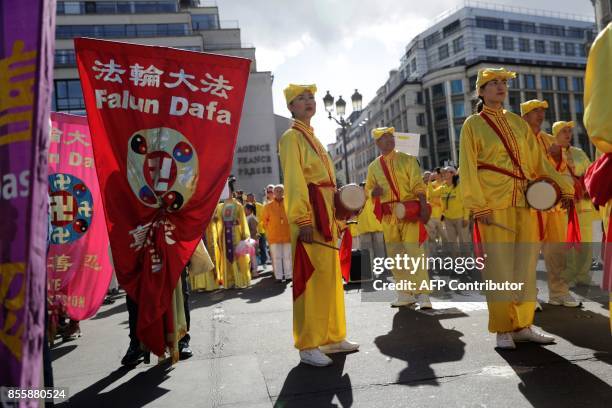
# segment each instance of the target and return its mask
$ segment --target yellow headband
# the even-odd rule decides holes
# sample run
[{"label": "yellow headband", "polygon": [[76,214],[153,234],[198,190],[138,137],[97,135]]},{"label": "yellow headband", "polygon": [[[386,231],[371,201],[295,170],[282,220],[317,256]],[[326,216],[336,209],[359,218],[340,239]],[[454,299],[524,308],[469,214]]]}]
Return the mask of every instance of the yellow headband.
[{"label": "yellow headband", "polygon": [[525,116],[528,113],[534,110],[539,108],[548,109],[549,106],[547,101],[543,100],[541,100],[533,99],[520,104],[520,110],[521,116]]},{"label": "yellow headband", "polygon": [[304,85],[290,84],[284,89],[284,93],[286,100],[287,104],[291,103],[296,97],[305,92],[308,91],[315,95],[317,88],[315,84]]},{"label": "yellow headband", "polygon": [[376,140],[377,140],[385,134],[389,133],[393,135],[395,131],[395,127],[379,127],[381,128],[376,128],[371,131],[372,137]]},{"label": "yellow headband", "polygon": [[560,131],[566,127],[573,128],[574,128],[575,124],[573,120],[568,122],[564,121],[558,121],[553,124],[552,128],[553,136],[557,136]]},{"label": "yellow headband", "polygon": [[485,68],[478,71],[478,74],[476,84],[476,88],[477,90],[484,85],[489,82],[495,79],[512,79],[516,77],[516,72],[509,71],[504,68]]}]

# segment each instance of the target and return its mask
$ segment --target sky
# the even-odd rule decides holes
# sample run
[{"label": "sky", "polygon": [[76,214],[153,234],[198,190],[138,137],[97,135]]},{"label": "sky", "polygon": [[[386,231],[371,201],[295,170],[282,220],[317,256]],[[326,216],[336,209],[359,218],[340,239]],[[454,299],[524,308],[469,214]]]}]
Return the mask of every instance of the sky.
[{"label": "sky", "polygon": [[[308,0],[302,1],[280,0],[217,0],[221,20],[238,20],[241,30],[242,42],[256,47],[257,70],[262,71],[271,71],[274,76],[273,89],[274,113],[289,117],[282,90],[290,83],[306,84],[313,83],[317,85],[317,113],[311,122],[316,134],[325,146],[335,141],[335,124],[327,119],[322,100],[327,89],[336,99],[340,94],[347,103],[347,116],[351,111],[350,97],[356,88],[363,95],[363,107],[375,96],[377,89],[386,82],[390,70],[397,69],[406,46],[414,36],[431,26],[435,17],[448,10],[463,5],[463,0]],[[591,0],[487,0],[491,4],[502,4],[533,9],[548,10],[593,17],[594,13]]]}]

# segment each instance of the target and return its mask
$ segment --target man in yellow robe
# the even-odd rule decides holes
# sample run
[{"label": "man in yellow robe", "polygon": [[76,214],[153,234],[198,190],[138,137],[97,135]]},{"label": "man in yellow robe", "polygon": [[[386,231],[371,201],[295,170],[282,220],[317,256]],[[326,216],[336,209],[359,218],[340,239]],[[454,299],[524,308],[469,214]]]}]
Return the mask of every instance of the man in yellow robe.
[{"label": "man in yellow robe", "polygon": [[[426,233],[424,227],[428,220],[426,196],[426,187],[422,180],[417,158],[395,150],[394,128],[390,127],[373,129],[372,134],[381,155],[369,165],[365,187],[366,195],[379,202],[382,210],[382,226],[388,258],[404,257],[405,253],[412,258],[421,258],[425,255],[423,245]],[[431,308],[429,284],[426,266],[421,263],[415,270],[410,270],[396,264],[392,271],[396,284],[411,285],[406,288],[397,290],[397,300],[392,303],[392,307],[408,306],[417,302],[422,310]],[[419,207],[418,221],[398,218],[397,206],[405,206],[407,202],[418,203]]]},{"label": "man in yellow robe", "polygon": [[446,242],[445,230],[442,221],[442,197],[446,191],[447,187],[442,177],[442,173],[438,167],[435,171],[430,174],[429,181],[426,187],[426,194],[427,202],[431,205],[432,211],[431,216],[426,226],[428,237],[429,253],[431,256],[435,256]]},{"label": "man in yellow robe", "polygon": [[290,85],[284,91],[287,104],[294,120],[293,126],[282,135],[279,144],[279,150],[284,179],[287,215],[290,224],[293,265],[293,329],[295,346],[300,352],[301,361],[312,366],[326,366],[332,364],[332,360],[325,354],[358,350],[359,345],[346,340],[346,326],[343,287],[338,250],[332,249],[338,241],[339,222],[335,219],[334,202],[336,183],[333,163],[310,125],[310,120],[316,112],[315,85]]},{"label": "man in yellow robe", "polygon": [[461,185],[459,177],[455,168],[450,166],[445,168],[445,177],[446,189],[441,197],[443,222],[447,240],[451,254],[455,257],[467,254],[468,252],[470,238],[468,229],[469,221],[469,211],[464,207],[461,191]]},{"label": "man in yellow robe", "polygon": [[[542,250],[547,271],[549,296],[549,304],[568,307],[577,307],[581,304],[570,294],[568,282],[564,279],[564,272],[566,268],[566,243],[568,220],[568,212],[559,205],[547,211],[531,210],[536,213],[540,238],[542,242]],[[558,172],[571,179],[566,162],[562,160],[560,147],[555,143],[555,138],[540,129],[545,117],[545,111],[548,107],[547,101],[531,100],[521,104],[521,116],[527,123],[537,144],[543,155]]]},{"label": "man in yellow robe", "polygon": [[[612,22],[599,33],[599,34],[590,47],[585,76],[584,111],[584,124],[590,139],[597,149],[598,153],[598,160],[609,159],[612,154],[612,106],[610,99],[612,93],[612,81],[610,81],[610,72],[612,72]],[[612,198],[608,190],[607,196],[591,197],[602,203],[600,209],[607,241],[603,243],[604,247],[604,279],[602,287],[610,293],[610,319],[612,331],[612,220],[611,214],[612,210]],[[608,181],[612,175],[608,167],[607,172],[602,175]]]},{"label": "man in yellow robe", "polygon": [[524,192],[528,181],[542,175],[550,177],[561,187],[563,206],[570,205],[574,193],[572,183],[560,176],[539,150],[526,122],[517,115],[504,109],[503,104],[508,92],[507,80],[516,77],[516,73],[500,68],[485,68],[478,72],[476,87],[480,100],[477,107],[479,113],[468,117],[462,127],[460,139],[460,171],[464,204],[475,216],[474,236],[475,250],[487,255],[484,272],[485,279],[502,285],[506,282],[523,283],[520,289],[486,291],[489,314],[489,331],[495,333],[497,348],[514,349],[517,342],[533,342],[546,344],[555,341],[552,337],[542,335],[531,327],[535,311],[536,283],[535,273],[539,244],[536,216],[527,206]]},{"label": "man in yellow robe", "polygon": [[273,188],[274,199],[265,205],[262,212],[261,219],[267,232],[271,255],[273,272],[277,282],[283,282],[292,279],[292,267],[291,242],[289,224],[285,208],[284,191],[284,186],[281,183]]}]

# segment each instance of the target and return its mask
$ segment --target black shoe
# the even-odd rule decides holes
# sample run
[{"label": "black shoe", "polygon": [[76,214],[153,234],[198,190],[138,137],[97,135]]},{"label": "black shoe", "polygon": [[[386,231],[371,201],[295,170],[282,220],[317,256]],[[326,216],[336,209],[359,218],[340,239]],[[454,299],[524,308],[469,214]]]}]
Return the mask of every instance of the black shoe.
[{"label": "black shoe", "polygon": [[192,351],[189,347],[188,345],[181,345],[183,346],[179,346],[179,360],[185,360],[193,356],[193,352]]},{"label": "black shoe", "polygon": [[133,366],[137,365],[140,361],[140,359],[144,358],[144,353],[141,349],[139,345],[135,346],[130,345],[124,357],[122,358],[121,363],[124,366]]}]

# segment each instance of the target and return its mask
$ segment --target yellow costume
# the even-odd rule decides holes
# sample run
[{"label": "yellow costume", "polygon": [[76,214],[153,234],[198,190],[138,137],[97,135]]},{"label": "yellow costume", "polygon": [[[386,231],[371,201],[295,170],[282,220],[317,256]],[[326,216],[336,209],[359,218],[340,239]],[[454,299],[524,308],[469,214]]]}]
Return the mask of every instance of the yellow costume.
[{"label": "yellow costume", "polygon": [[[482,243],[487,256],[484,277],[495,282],[524,282],[522,291],[511,293],[501,291],[487,294],[489,313],[489,330],[496,333],[512,331],[528,327],[532,324],[535,306],[535,276],[537,253],[532,247],[538,244],[538,237],[536,216],[527,206],[524,192],[527,182],[524,178],[531,179],[539,175],[548,175],[560,185],[566,198],[573,194],[573,186],[557,174],[539,150],[526,122],[521,117],[503,109],[494,109],[484,106],[483,111],[502,134],[498,135],[481,115],[472,115],[467,118],[462,128],[460,140],[460,165],[462,189],[464,204],[476,217],[489,215],[493,221],[514,231],[514,233],[493,224],[487,225],[476,222],[476,227]],[[494,79],[508,79],[516,75],[507,71],[486,69],[479,72],[477,88]],[[513,156],[509,154],[503,140]]]},{"label": "yellow costume", "polygon": [[[423,181],[418,163],[415,157],[394,150],[385,156],[380,156],[369,165],[367,175],[365,188],[367,197],[371,197],[372,190],[379,185],[383,190],[380,200],[383,206],[388,203],[392,207],[394,202],[402,202],[418,200],[417,194],[426,194],[426,187]],[[383,212],[382,225],[387,254],[390,259],[398,255],[402,257],[406,254],[411,257],[422,257],[425,249],[419,245],[419,222],[407,222],[398,219],[392,210]],[[422,286],[422,282],[429,280],[426,268],[422,265],[415,273],[405,269],[392,268],[392,272],[396,282],[404,281],[413,282],[416,286],[414,291],[405,290],[400,292],[407,294],[431,293]],[[393,185],[390,184],[383,169],[382,161],[383,159],[389,171]],[[399,193],[399,197],[395,195],[394,190]]]},{"label": "yellow costume", "polygon": [[235,252],[236,248],[240,241],[245,240],[250,236],[249,229],[244,209],[238,200],[232,198],[218,205],[216,213],[219,225],[219,239],[221,255],[218,264],[223,285],[226,289],[235,286],[239,288],[245,288],[249,286],[251,281],[250,264],[250,259],[248,255],[241,256],[237,256]]},{"label": "yellow costume", "polygon": [[221,280],[219,266],[218,264],[221,254],[218,241],[219,233],[219,223],[211,220],[206,229],[203,240],[206,248],[211,259],[214,264],[214,268],[211,270],[202,274],[194,275],[190,274],[190,282],[192,290],[212,291],[218,289],[220,280]]},{"label": "yellow costume", "polygon": [[[461,191],[461,182],[455,186],[451,185],[447,185],[441,198],[442,210],[442,214],[444,217],[444,222],[446,237],[448,243],[454,256],[467,252],[470,238],[467,226],[463,227],[469,220],[469,210],[464,206]],[[457,252],[457,244],[459,249]]]},{"label": "yellow costume", "polygon": [[[287,215],[290,226],[292,253],[294,263],[293,274],[293,328],[295,347],[302,351],[323,345],[337,343],[343,341],[346,335],[346,328],[343,285],[341,275],[338,251],[321,245],[299,243],[305,250],[308,259],[314,269],[311,275],[305,277],[306,271],[295,256],[298,245],[299,226],[314,226],[313,240],[323,242],[336,246],[338,238],[338,227],[334,217],[335,174],[333,165],[327,153],[310,126],[296,120],[293,127],[283,134],[279,143],[280,160],[283,169]],[[325,214],[316,215],[311,203],[309,195],[309,185],[317,185],[321,187],[310,187],[313,191],[317,188],[324,201],[324,211],[329,220],[331,239],[327,240],[314,222]],[[308,89],[302,86],[292,90],[291,86],[285,93],[288,103]]]},{"label": "yellow costume", "polygon": [[[609,75],[612,70],[612,22],[606,28],[601,31],[591,46],[589,53],[585,75],[584,111],[584,124],[591,141],[597,148],[599,154],[612,154],[612,149],[612,105],[609,100],[612,93],[612,83],[609,79]],[[610,235],[612,231],[610,220],[612,209],[612,199],[609,199],[605,205],[600,207],[605,232],[609,242],[605,243],[607,250],[611,250]],[[605,261],[604,270],[608,267],[608,274],[604,273],[603,288],[610,291],[610,302],[609,306],[611,326],[612,331],[612,258],[607,254],[607,265]]]}]

